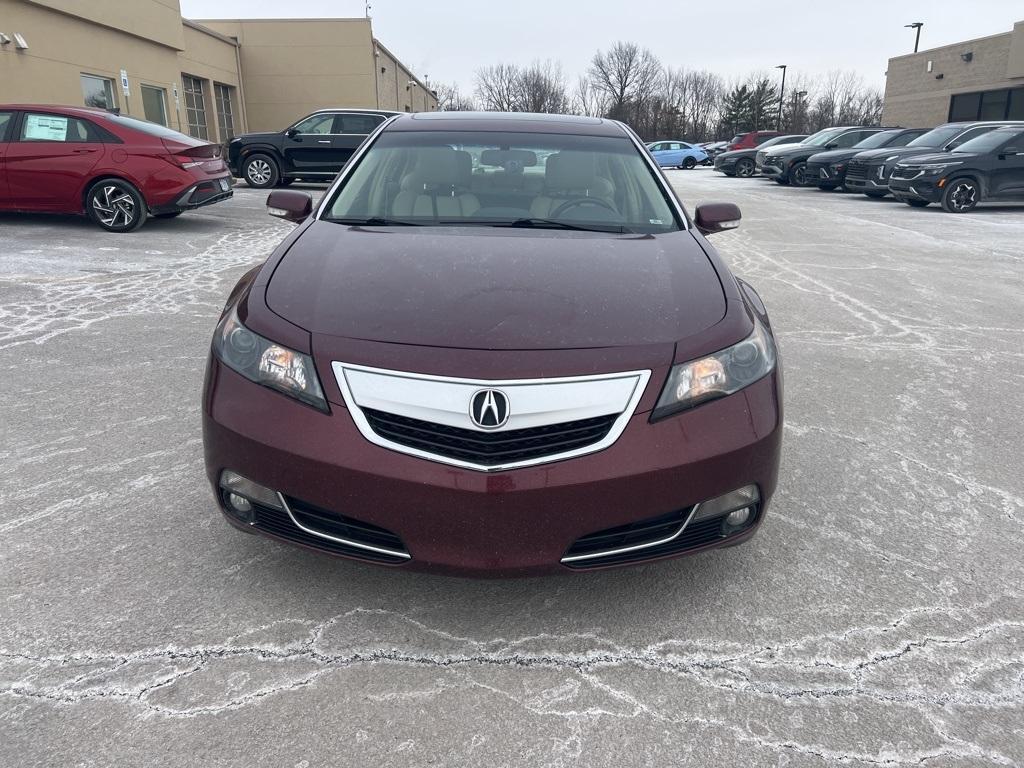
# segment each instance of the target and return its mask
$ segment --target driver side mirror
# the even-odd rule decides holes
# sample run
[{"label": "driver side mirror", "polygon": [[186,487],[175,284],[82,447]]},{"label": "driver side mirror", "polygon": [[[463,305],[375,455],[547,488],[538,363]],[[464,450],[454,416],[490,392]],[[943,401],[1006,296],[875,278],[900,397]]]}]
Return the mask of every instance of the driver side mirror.
[{"label": "driver side mirror", "polygon": [[737,228],[741,219],[741,212],[736,204],[728,203],[707,203],[696,208],[694,220],[697,228],[703,235],[708,235]]},{"label": "driver side mirror", "polygon": [[1011,146],[1003,149],[999,154],[999,159],[1004,159],[1008,156],[1014,156],[1021,155],[1024,151],[1019,147],[1015,146]]},{"label": "driver side mirror", "polygon": [[300,223],[307,219],[312,211],[312,197],[307,193],[290,190],[273,190],[267,198],[267,211],[269,215],[296,223]]},{"label": "driver side mirror", "polygon": [[825,145],[824,149],[828,150],[829,149],[835,149],[839,146],[837,142],[830,142]]}]

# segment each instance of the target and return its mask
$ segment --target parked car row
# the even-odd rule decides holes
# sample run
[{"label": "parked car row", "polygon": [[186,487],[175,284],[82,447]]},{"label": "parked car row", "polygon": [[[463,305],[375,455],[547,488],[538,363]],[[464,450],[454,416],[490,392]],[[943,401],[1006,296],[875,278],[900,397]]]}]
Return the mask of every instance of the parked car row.
[{"label": "parked car row", "polygon": [[983,201],[1024,201],[1024,121],[976,121],[945,124],[930,130],[894,127],[848,126],[827,128],[808,137],[777,136],[762,143],[758,148],[726,152],[715,158],[715,169],[728,176],[749,177],[758,174],[783,185],[834,190],[841,188],[879,199],[889,194],[909,205],[920,208],[936,202],[949,212],[967,213]]}]

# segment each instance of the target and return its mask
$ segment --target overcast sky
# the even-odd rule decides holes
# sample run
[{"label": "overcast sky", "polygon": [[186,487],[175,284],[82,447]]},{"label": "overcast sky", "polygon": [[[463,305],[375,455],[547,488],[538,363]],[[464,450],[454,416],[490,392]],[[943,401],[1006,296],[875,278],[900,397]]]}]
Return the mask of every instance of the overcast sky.
[{"label": "overcast sky", "polygon": [[[470,93],[476,68],[498,62],[525,64],[550,58],[561,61],[570,83],[585,70],[594,52],[618,40],[633,41],[652,50],[666,65],[695,69],[705,68],[729,77],[788,64],[789,77],[800,72],[812,75],[835,69],[855,69],[870,84],[883,88],[887,58],[913,51],[913,31],[902,25],[922,21],[921,49],[1012,30],[1013,22],[1024,20],[1023,0],[845,0],[774,0],[728,0],[696,2],[654,0],[371,0],[374,35],[420,76],[459,84]],[[365,15],[363,0],[180,0],[182,14],[191,18],[344,17]]]}]

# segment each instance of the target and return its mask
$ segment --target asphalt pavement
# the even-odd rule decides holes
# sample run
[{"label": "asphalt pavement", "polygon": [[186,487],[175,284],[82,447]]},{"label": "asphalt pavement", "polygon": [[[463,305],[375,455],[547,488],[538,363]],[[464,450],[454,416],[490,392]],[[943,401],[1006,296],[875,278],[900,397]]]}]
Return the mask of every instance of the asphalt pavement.
[{"label": "asphalt pavement", "polygon": [[588,766],[1011,766],[1024,764],[1024,449],[1024,207],[985,208],[964,217],[851,195],[785,188],[699,170],[667,172],[687,204],[731,199],[744,211],[741,229],[711,238],[736,272],[757,287],[772,314],[785,369],[786,433],[779,490],[759,535],[743,546],[634,569],[509,581],[456,580],[340,561],[237,532],[218,513],[203,471],[199,410],[203,368],[213,326],[234,279],[267,256],[291,226],[265,216],[263,194],[240,186],[233,200],[116,237],[73,217],[0,216],[0,766]]}]

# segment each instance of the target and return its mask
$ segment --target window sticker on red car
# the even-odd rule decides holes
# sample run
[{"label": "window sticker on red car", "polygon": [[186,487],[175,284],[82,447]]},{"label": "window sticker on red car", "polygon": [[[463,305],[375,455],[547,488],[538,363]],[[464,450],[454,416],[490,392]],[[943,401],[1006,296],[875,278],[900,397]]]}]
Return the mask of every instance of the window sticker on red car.
[{"label": "window sticker on red car", "polygon": [[23,139],[34,140],[57,141],[62,142],[66,140],[68,127],[68,118],[55,116],[33,115],[27,115],[25,119],[25,126],[23,130]]}]

